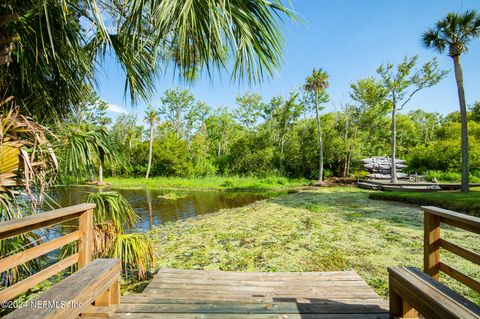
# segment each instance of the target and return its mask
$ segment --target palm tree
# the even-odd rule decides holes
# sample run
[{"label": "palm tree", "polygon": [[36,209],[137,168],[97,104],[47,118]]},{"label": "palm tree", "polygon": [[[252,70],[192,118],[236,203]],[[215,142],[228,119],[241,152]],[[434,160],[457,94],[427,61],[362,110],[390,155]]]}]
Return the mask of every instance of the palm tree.
[{"label": "palm tree", "polygon": [[468,51],[468,46],[471,41],[480,35],[480,17],[476,11],[467,11],[462,14],[450,13],[443,19],[437,22],[434,27],[430,28],[423,34],[422,38],[424,45],[428,48],[432,48],[441,53],[448,50],[448,54],[453,60],[459,101],[461,120],[462,167],[462,172],[461,189],[464,193],[469,191],[469,161],[468,138],[467,113],[463,81],[463,73],[459,56]]},{"label": "palm tree", "polygon": [[319,70],[314,69],[311,75],[307,77],[306,82],[304,86],[305,90],[314,94],[314,102],[316,114],[317,130],[318,137],[319,143],[319,171],[318,180],[319,182],[323,181],[323,168],[324,164],[323,153],[323,144],[319,112],[320,112],[319,106],[320,102],[326,102],[328,98],[326,94],[326,90],[329,85],[329,76],[325,71],[320,68]]},{"label": "palm tree", "polygon": [[61,173],[66,177],[75,177],[77,178],[84,177],[87,172],[90,178],[94,178],[95,165],[98,163],[98,185],[104,185],[103,174],[106,159],[112,164],[115,163],[122,164],[124,159],[112,139],[112,138],[105,127],[87,128],[89,127],[77,127],[71,125],[59,130],[59,138],[60,142],[56,152],[59,153]]},{"label": "palm tree", "polygon": [[104,126],[102,126],[97,128],[93,131],[94,133],[93,147],[95,148],[95,152],[98,156],[98,185],[104,185],[103,175],[105,164],[105,159],[114,160],[120,160],[120,155],[107,130]]},{"label": "palm tree", "polygon": [[147,170],[145,178],[148,180],[151,169],[153,151],[154,131],[154,125],[158,118],[158,111],[157,111],[150,105],[147,109],[145,113],[146,114],[145,121],[149,123],[150,127],[149,142],[149,153]]}]

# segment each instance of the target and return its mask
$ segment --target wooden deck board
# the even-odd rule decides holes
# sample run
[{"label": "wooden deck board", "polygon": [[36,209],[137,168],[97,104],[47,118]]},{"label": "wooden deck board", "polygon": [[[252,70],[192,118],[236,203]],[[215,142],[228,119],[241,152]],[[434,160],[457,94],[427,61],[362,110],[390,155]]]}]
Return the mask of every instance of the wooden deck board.
[{"label": "wooden deck board", "polygon": [[187,319],[200,318],[209,319],[228,318],[265,319],[269,318],[294,319],[304,319],[345,318],[349,319],[370,318],[388,318],[388,303],[380,298],[355,272],[349,271],[342,272],[272,273],[216,271],[200,271],[169,269],[162,269],[142,293],[128,295],[121,298],[121,305],[112,318],[132,318],[161,319],[166,318]]}]

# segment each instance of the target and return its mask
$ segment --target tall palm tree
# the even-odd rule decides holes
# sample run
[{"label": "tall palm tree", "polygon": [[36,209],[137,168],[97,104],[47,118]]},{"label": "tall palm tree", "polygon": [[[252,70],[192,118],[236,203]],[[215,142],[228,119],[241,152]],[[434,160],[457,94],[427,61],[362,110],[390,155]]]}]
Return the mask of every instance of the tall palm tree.
[{"label": "tall palm tree", "polygon": [[323,168],[324,164],[323,153],[323,144],[319,111],[320,113],[320,102],[326,102],[328,98],[327,99],[326,90],[329,85],[329,76],[325,71],[320,68],[317,71],[314,67],[312,74],[306,78],[306,82],[304,86],[305,90],[314,94],[314,102],[316,114],[317,130],[319,145],[319,170],[318,181],[323,181]]},{"label": "tall palm tree", "polygon": [[461,14],[450,13],[443,19],[437,22],[434,27],[430,28],[423,34],[422,38],[424,45],[428,48],[432,48],[441,53],[448,50],[448,54],[453,60],[459,101],[461,120],[462,167],[462,172],[461,189],[464,193],[469,191],[469,162],[467,112],[463,80],[463,74],[460,57],[463,53],[467,52],[469,43],[475,38],[480,36],[480,17],[476,11],[467,11]]},{"label": "tall palm tree", "polygon": [[151,169],[152,159],[153,153],[154,129],[154,125],[158,118],[159,112],[150,105],[147,109],[145,113],[146,114],[145,119],[145,121],[149,123],[150,127],[149,142],[149,153],[147,170],[145,178],[148,179]]}]

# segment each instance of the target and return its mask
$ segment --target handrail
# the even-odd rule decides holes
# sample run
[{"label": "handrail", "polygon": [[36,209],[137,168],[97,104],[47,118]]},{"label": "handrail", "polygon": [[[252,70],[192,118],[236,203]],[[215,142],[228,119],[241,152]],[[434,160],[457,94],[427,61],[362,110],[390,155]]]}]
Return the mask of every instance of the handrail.
[{"label": "handrail", "polygon": [[0,223],[0,240],[4,240],[28,232],[38,229],[61,223],[69,220],[78,219],[79,229],[63,236],[40,244],[26,250],[10,256],[4,257],[0,257],[0,273],[60,248],[70,243],[78,241],[78,248],[76,253],[26,278],[19,282],[0,291],[0,301],[5,301],[10,300],[41,282],[51,277],[78,262],[79,269],[91,262],[93,250],[93,210],[96,204],[80,204],[64,208],[54,210]]},{"label": "handrail", "polygon": [[480,265],[480,254],[459,246],[442,238],[440,232],[441,223],[443,223],[475,233],[480,235],[480,218],[432,206],[426,206],[422,208],[424,212],[424,272],[428,274],[435,279],[439,280],[440,271],[441,271],[460,282],[480,293],[480,282],[466,275],[452,267],[444,263],[440,259],[440,248],[444,249],[477,265]]},{"label": "handrail", "polygon": [[6,221],[0,223],[0,240],[4,239],[37,229],[60,223],[69,220],[78,218],[84,211],[95,208],[95,204],[85,203],[58,209],[47,212],[30,215],[22,218]]}]

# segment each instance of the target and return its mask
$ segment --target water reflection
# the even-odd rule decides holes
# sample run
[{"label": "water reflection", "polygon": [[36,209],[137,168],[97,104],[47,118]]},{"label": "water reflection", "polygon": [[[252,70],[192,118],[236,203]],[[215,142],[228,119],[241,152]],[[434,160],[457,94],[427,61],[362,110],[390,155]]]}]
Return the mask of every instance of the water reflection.
[{"label": "water reflection", "polygon": [[[173,221],[210,213],[225,208],[230,208],[243,206],[266,197],[273,194],[266,194],[246,192],[199,191],[193,191],[183,192],[187,196],[174,200],[158,197],[172,191],[167,190],[141,189],[111,189],[120,193],[126,198],[135,211],[141,218],[131,231],[151,230],[154,225],[159,225],[168,221]],[[87,194],[91,192],[98,192],[105,191],[100,188],[90,187],[69,186],[54,188],[51,192],[52,198],[62,207],[78,204],[84,201]]]}]

